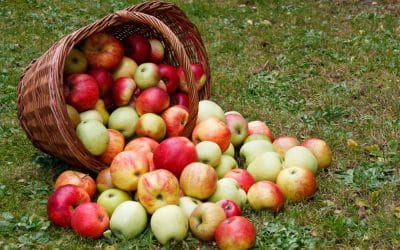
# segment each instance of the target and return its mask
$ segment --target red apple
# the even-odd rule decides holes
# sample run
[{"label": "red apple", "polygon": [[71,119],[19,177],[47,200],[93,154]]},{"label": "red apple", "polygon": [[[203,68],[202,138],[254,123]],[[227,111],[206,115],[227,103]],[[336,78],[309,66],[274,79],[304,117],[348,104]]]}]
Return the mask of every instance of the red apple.
[{"label": "red apple", "polygon": [[128,77],[122,77],[118,79],[117,79],[113,85],[112,88],[112,95],[114,103],[118,106],[123,106],[128,104],[131,99],[136,88],[136,85],[133,79]]},{"label": "red apple", "polygon": [[250,121],[248,124],[248,129],[249,135],[256,134],[263,134],[267,136],[270,140],[272,143],[274,139],[273,136],[271,129],[267,126],[265,122],[257,120],[254,121]]},{"label": "red apple", "polygon": [[103,169],[97,174],[96,178],[96,182],[97,190],[99,193],[103,192],[108,189],[116,187],[112,184],[111,172],[110,174],[110,168],[108,167]]},{"label": "red apple", "polygon": [[64,92],[67,97],[67,103],[74,107],[78,112],[82,112],[94,108],[99,98],[99,89],[97,81],[89,74],[74,74],[67,77],[66,83]]},{"label": "red apple", "polygon": [[129,57],[133,59],[137,64],[140,64],[149,60],[151,53],[151,44],[150,44],[148,39],[145,37],[139,34],[133,34],[124,40],[125,54]]},{"label": "red apple", "polygon": [[114,81],[113,77],[109,71],[103,68],[94,68],[96,69],[92,69],[87,73],[90,75],[94,77],[98,84],[99,88],[100,97],[102,97],[104,96],[110,91]]},{"label": "red apple", "polygon": [[254,246],[256,239],[256,230],[253,224],[247,219],[241,216],[235,216],[226,219],[220,223],[216,229],[215,234],[215,239],[218,249],[225,250],[232,249],[239,250],[243,250],[250,249]]},{"label": "red apple", "polygon": [[88,194],[91,199],[93,199],[96,193],[96,183],[94,179],[88,174],[77,171],[71,170],[66,170],[59,175],[56,180],[54,187],[55,190],[64,185],[71,184],[79,186],[83,188]]},{"label": "red apple", "polygon": [[235,168],[226,173],[224,177],[229,177],[235,179],[243,190],[245,190],[246,193],[250,187],[255,183],[255,179],[254,178],[247,170],[239,168]]},{"label": "red apple", "polygon": [[227,219],[228,218],[235,216],[239,216],[241,215],[241,211],[240,207],[237,203],[232,200],[226,199],[222,199],[215,203],[218,204],[224,211]]},{"label": "red apple", "polygon": [[319,169],[323,169],[329,167],[332,161],[332,152],[329,145],[323,140],[319,138],[309,138],[305,140],[304,140],[302,144],[302,146],[306,147],[307,148],[313,153],[317,160]]},{"label": "red apple", "polygon": [[141,115],[145,113],[153,113],[158,114],[162,112],[164,110],[169,107],[170,103],[169,97],[168,93],[160,88],[156,87],[153,87],[146,89],[140,93],[135,102],[135,107],[137,112]]},{"label": "red apple", "polygon": [[165,49],[162,42],[159,40],[155,38],[151,38],[150,37],[149,42],[151,46],[150,61],[154,63],[161,63],[164,58],[165,50]]},{"label": "red apple", "polygon": [[188,108],[189,108],[189,97],[187,93],[181,92],[178,91],[173,94],[172,93],[171,100],[171,104],[174,105],[182,105]]},{"label": "red apple", "polygon": [[167,137],[181,136],[187,123],[189,118],[189,114],[188,110],[185,106],[181,105],[175,105],[166,109],[161,115],[166,125],[166,133]]},{"label": "red apple", "polygon": [[100,238],[103,234],[109,227],[109,217],[106,211],[103,207],[98,204],[94,202],[90,202],[81,204],[76,208],[72,214],[71,219],[71,225],[73,230],[78,234],[83,237],[91,238],[96,239]]},{"label": "red apple", "polygon": [[161,76],[161,80],[166,84],[167,88],[167,92],[170,94],[174,92],[177,88],[179,84],[179,80],[177,72],[175,68],[175,67],[172,66],[168,64],[158,64]]},{"label": "red apple", "polygon": [[153,156],[154,164],[157,169],[166,169],[170,171],[179,178],[183,169],[189,164],[197,160],[197,155],[195,146],[188,138],[179,136],[177,137],[171,137],[163,140],[155,150]]},{"label": "red apple", "polygon": [[90,202],[90,198],[86,191],[82,188],[75,185],[69,184],[60,187],[52,193],[49,197],[47,205],[47,213],[49,218],[55,225],[63,227],[71,227],[71,215],[74,210],[78,205],[86,202]]},{"label": "red apple", "polygon": [[122,43],[112,35],[104,32],[99,32],[87,38],[84,42],[83,47],[83,51],[88,61],[89,66],[92,68],[104,68],[108,70],[114,69],[119,64],[123,57],[124,53],[124,49]]},{"label": "red apple", "polygon": [[159,169],[147,173],[142,176],[139,180],[137,192],[137,195],[140,202],[146,209],[147,213],[153,214],[157,209],[168,204],[172,204],[179,205],[180,191],[179,182],[175,175],[168,171],[164,169]]},{"label": "red apple", "polygon": [[138,120],[135,132],[137,136],[142,137],[142,136],[147,137],[149,137],[157,141],[160,141],[165,137],[166,133],[166,125],[163,119],[159,115],[152,113],[146,113],[142,115],[141,115]]},{"label": "red apple", "polygon": [[98,157],[99,160],[109,165],[110,165],[115,156],[120,152],[123,151],[125,144],[125,139],[122,133],[114,129],[107,129],[109,137],[109,142],[107,146],[106,151]]},{"label": "red apple", "polygon": [[317,183],[315,175],[308,169],[294,166],[292,167],[288,167],[281,170],[277,178],[276,182],[279,187],[287,199],[293,202],[298,202],[313,196],[317,189]]},{"label": "red apple", "polygon": [[[195,64],[191,64],[191,69],[194,75],[195,79],[196,90],[200,90],[205,84],[207,79],[207,77],[201,64],[193,63]],[[179,88],[184,92],[188,93],[187,81],[182,67],[178,67],[177,70],[178,75],[179,79]]]},{"label": "red apple", "polygon": [[112,93],[112,91],[110,91],[110,92],[106,94],[103,98],[104,104],[107,111],[111,113],[117,106],[115,104],[113,100]]},{"label": "red apple", "polygon": [[300,143],[296,137],[290,136],[280,136],[274,140],[272,144],[275,150],[283,160],[284,156],[289,149],[295,146],[299,146],[300,144]]},{"label": "red apple", "polygon": [[179,179],[181,188],[185,195],[202,200],[206,199],[212,195],[215,191],[217,186],[217,182],[218,178],[215,169],[209,165],[199,162],[194,162],[187,165],[183,170],[181,174]]},{"label": "red apple", "polygon": [[225,212],[220,206],[215,203],[211,202],[207,202],[200,204],[194,209],[189,218],[189,226],[192,233],[195,237],[203,241],[210,241],[214,239],[214,234],[218,226],[222,221],[226,219]]},{"label": "red apple", "polygon": [[214,142],[219,145],[222,152],[223,152],[229,147],[230,143],[230,137],[231,133],[227,125],[222,121],[216,118],[212,117],[205,120],[197,124],[193,130],[192,135],[192,141],[196,144],[202,141],[210,141]]},{"label": "red apple", "polygon": [[278,185],[273,182],[269,181],[260,181],[252,185],[248,191],[247,195],[247,199],[250,205],[253,210],[269,209],[276,213],[279,212],[284,205],[285,197]]}]

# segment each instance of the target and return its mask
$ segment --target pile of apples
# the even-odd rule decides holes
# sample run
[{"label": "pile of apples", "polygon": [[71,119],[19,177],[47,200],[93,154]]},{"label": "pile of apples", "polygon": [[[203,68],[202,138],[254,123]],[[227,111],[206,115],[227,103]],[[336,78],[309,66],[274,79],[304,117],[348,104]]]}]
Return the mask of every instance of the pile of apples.
[{"label": "pile of apples", "polygon": [[[265,122],[258,120],[249,121],[237,111],[226,112],[216,103],[210,100],[199,101],[197,121],[190,138],[181,136],[188,118],[187,106],[179,100],[172,106],[170,101],[176,93],[185,94],[185,79],[178,74],[177,87],[171,92],[167,91],[172,79],[158,77],[150,84],[142,84],[142,80],[153,78],[144,73],[155,72],[159,75],[163,64],[148,63],[154,56],[139,59],[131,55],[136,48],[140,52],[139,45],[143,37],[137,41],[132,38],[122,43],[108,34],[100,33],[111,47],[101,46],[101,40],[93,39],[93,48],[90,36],[83,46],[81,56],[87,60],[91,72],[104,68],[99,56],[92,60],[90,56],[104,50],[108,56],[114,47],[123,48],[119,56],[124,59],[109,69],[113,80],[109,92],[105,91],[101,96],[105,98],[111,93],[113,108],[103,108],[99,115],[84,115],[95,110],[99,97],[84,109],[77,105],[74,96],[82,94],[87,104],[88,87],[73,88],[89,81],[74,81],[78,74],[97,83],[97,88],[101,93],[101,82],[88,73],[73,73],[68,76],[66,85],[71,86],[66,98],[68,105],[80,111],[80,121],[75,123],[78,137],[87,150],[109,166],[94,176],[74,170],[66,170],[57,177],[54,192],[50,195],[47,206],[48,217],[56,225],[72,229],[81,236],[95,239],[105,236],[115,235],[119,239],[129,239],[137,237],[149,226],[156,239],[164,245],[173,240],[177,241],[184,240],[189,233],[201,241],[215,241],[219,249],[248,249],[255,245],[256,229],[252,222],[242,215],[242,210],[249,208],[255,211],[266,209],[274,213],[281,211],[286,201],[293,203],[300,202],[313,196],[317,190],[316,174],[322,169],[327,168],[332,163],[332,153],[328,144],[320,138],[309,138],[301,142],[294,136],[280,136],[275,138]],[[196,66],[191,68],[196,76],[198,89],[204,85],[204,71],[196,75]],[[99,119],[106,112],[110,112],[108,122]],[[121,69],[130,72],[130,76],[121,76]],[[68,63],[69,56],[65,64],[66,69],[76,65]],[[150,54],[154,51],[150,41]],[[72,122],[75,116],[69,115]],[[112,53],[111,59],[117,57]],[[171,66],[176,72],[180,70]]]}]

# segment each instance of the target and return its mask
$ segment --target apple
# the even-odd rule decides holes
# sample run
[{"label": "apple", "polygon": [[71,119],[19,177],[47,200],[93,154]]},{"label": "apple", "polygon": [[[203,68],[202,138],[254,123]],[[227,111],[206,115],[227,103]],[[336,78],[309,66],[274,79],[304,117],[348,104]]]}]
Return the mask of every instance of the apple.
[{"label": "apple", "polygon": [[156,238],[161,244],[165,245],[169,242],[173,240],[178,241],[185,239],[188,233],[188,220],[180,207],[176,205],[171,204],[162,207],[156,210],[152,216],[150,222],[151,230]]},{"label": "apple", "polygon": [[310,170],[315,174],[317,173],[318,169],[318,163],[316,158],[312,152],[307,148],[303,146],[297,146],[290,148],[286,153],[284,158],[283,167],[285,168],[293,166],[296,166],[309,169]]},{"label": "apple", "polygon": [[151,46],[148,39],[145,37],[139,34],[133,34],[124,40],[124,42],[125,54],[139,64],[148,61],[150,57],[151,51]]},{"label": "apple", "polygon": [[206,202],[197,206],[193,211],[189,218],[189,226],[192,233],[195,237],[201,240],[206,241],[212,241],[214,238],[214,234],[217,227],[226,217],[224,211],[218,204],[210,202]]},{"label": "apple", "polygon": [[168,171],[164,169],[158,169],[144,174],[139,180],[137,192],[138,199],[145,208],[148,213],[152,214],[158,209],[168,204],[172,204],[179,205],[180,191],[179,182],[175,175]]},{"label": "apple", "polygon": [[117,39],[113,35],[103,32],[98,33],[94,34],[85,39],[82,50],[86,57],[91,68],[104,68],[108,70],[114,69],[121,61],[124,55],[124,51],[123,44]]},{"label": "apple", "polygon": [[189,108],[189,97],[187,93],[176,91],[178,92],[176,92],[172,94],[170,100],[171,98],[171,105],[182,105],[188,108]]},{"label": "apple", "polygon": [[216,103],[210,100],[200,100],[198,104],[198,110],[197,123],[199,123],[208,119],[212,117],[216,118],[221,121],[225,123],[226,121],[224,110]]},{"label": "apple", "polygon": [[290,136],[281,136],[279,137],[274,139],[273,143],[272,144],[275,150],[279,155],[282,158],[280,159],[284,159],[284,157],[287,151],[288,150],[293,147],[296,146],[300,146],[300,143],[296,137]]},{"label": "apple", "polygon": [[244,141],[248,135],[248,125],[247,120],[238,112],[234,111],[230,111],[225,113],[225,117],[226,123],[231,133],[231,135],[230,140],[233,145],[237,147],[243,144]]},{"label": "apple", "polygon": [[109,137],[109,142],[106,149],[102,154],[98,156],[98,159],[108,165],[110,165],[115,156],[122,151],[123,151],[125,144],[125,139],[122,133],[114,129],[107,129]]},{"label": "apple", "polygon": [[217,187],[215,191],[212,195],[213,196],[209,197],[208,201],[213,202],[218,202],[219,200],[228,199],[232,200],[241,206],[243,201],[241,195],[239,191],[241,189],[239,184],[238,183],[235,179],[225,177],[220,179],[217,182]]},{"label": "apple", "polygon": [[138,202],[129,200],[121,203],[116,207],[110,219],[110,228],[112,233],[119,239],[126,240],[134,238],[140,235],[145,229],[147,225],[148,220],[146,211],[142,205]]},{"label": "apple", "polygon": [[81,236],[89,238],[96,239],[100,238],[103,234],[109,227],[109,217],[105,209],[98,204],[94,202],[89,202],[78,205],[71,215],[71,226],[74,231]]},{"label": "apple", "polygon": [[189,114],[188,110],[185,106],[181,105],[173,105],[165,110],[161,115],[162,119],[163,119],[166,125],[166,137],[180,136],[182,135],[189,118]]},{"label": "apple", "polygon": [[113,112],[111,111],[115,110],[116,106],[113,100],[111,90],[110,92],[106,94],[103,98],[104,103],[105,107],[108,112]]},{"label": "apple", "polygon": [[267,135],[263,134],[250,134],[252,135],[248,135],[244,141],[244,143],[245,143],[255,140],[266,140],[270,142],[271,142],[270,138]]},{"label": "apple", "polygon": [[[201,90],[205,84],[207,79],[207,77],[201,64],[196,63],[192,63],[191,65],[191,69],[194,75],[196,88],[197,90]],[[182,67],[178,67],[177,71],[179,78],[179,88],[183,91],[187,93],[188,93],[187,80]]]},{"label": "apple", "polygon": [[88,194],[91,199],[93,199],[96,193],[96,183],[94,179],[88,174],[73,170],[65,170],[58,176],[55,182],[54,189],[55,190],[64,185],[71,184],[79,186],[85,190]]},{"label": "apple", "polygon": [[99,195],[97,199],[97,203],[102,206],[110,217],[117,206],[121,203],[125,201],[132,200],[131,196],[126,192],[122,190],[114,188],[112,188],[106,190]]},{"label": "apple", "polygon": [[223,209],[226,217],[227,218],[234,216],[240,216],[242,212],[241,211],[240,206],[235,202],[231,200],[228,199],[224,199],[217,202],[215,203],[218,205]]},{"label": "apple", "polygon": [[294,202],[298,202],[313,196],[317,189],[317,183],[316,178],[312,171],[306,168],[297,167],[293,165],[292,167],[284,168],[279,174],[276,181],[277,184],[285,196],[287,200]]},{"label": "apple", "polygon": [[122,77],[128,77],[133,79],[135,71],[136,71],[138,66],[136,62],[130,58],[125,56],[124,56],[118,66],[113,70],[112,75],[113,79],[116,80]]},{"label": "apple", "polygon": [[230,170],[238,168],[238,164],[236,160],[232,156],[223,154],[221,157],[220,163],[215,167],[216,172],[219,179],[224,177],[226,173],[228,173]]},{"label": "apple", "polygon": [[138,66],[138,67],[134,74],[134,79],[138,87],[139,88],[143,90],[157,85],[161,79],[161,76],[160,71],[158,65],[157,65],[153,63],[143,63]]},{"label": "apple", "polygon": [[150,88],[143,90],[136,99],[135,102],[135,107],[137,112],[141,115],[145,113],[154,113],[159,114],[170,106],[170,101],[169,96],[167,92],[158,87],[150,87]]},{"label": "apple", "polygon": [[188,196],[181,196],[179,200],[179,206],[182,210],[184,214],[187,218],[189,218],[194,209],[200,204],[202,203],[202,201],[198,199]]},{"label": "apple", "polygon": [[167,88],[167,92],[170,94],[175,92],[179,84],[179,80],[175,67],[169,64],[160,64],[158,65],[161,77],[161,80],[165,83]]},{"label": "apple", "polygon": [[224,176],[224,177],[228,177],[236,180],[241,188],[246,192],[248,191],[248,190],[256,181],[252,174],[248,171],[244,169],[238,168],[234,168],[226,173]]},{"label": "apple", "polygon": [[197,161],[197,157],[195,145],[187,138],[179,136],[177,137],[171,137],[166,139],[161,142],[154,152],[153,158],[154,162],[156,168],[161,169],[165,169],[171,171],[175,176],[179,178],[184,167],[193,162]]},{"label": "apple", "polygon": [[111,89],[111,87],[113,84],[114,80],[111,74],[107,69],[101,68],[95,68],[88,71],[88,74],[92,76],[97,82],[98,84],[100,97],[102,97],[106,95]]},{"label": "apple", "polygon": [[222,154],[224,155],[228,155],[232,157],[235,157],[235,149],[232,143],[230,143],[228,147]]},{"label": "apple", "polygon": [[253,120],[255,121],[250,121],[248,124],[248,129],[249,135],[254,134],[263,134],[270,138],[269,139],[272,143],[274,139],[273,136],[271,129],[267,126],[265,122],[257,120]]},{"label": "apple", "polygon": [[161,63],[164,58],[165,53],[165,49],[163,43],[159,40],[155,38],[151,38],[147,41],[149,41],[151,48],[150,57],[150,61],[157,64]]},{"label": "apple", "polygon": [[187,165],[183,170],[179,179],[180,186],[185,195],[193,197],[202,200],[206,199],[212,195],[215,191],[217,186],[217,181],[218,179],[216,171],[210,165],[199,162],[194,162]]},{"label": "apple", "polygon": [[202,141],[211,141],[217,143],[223,153],[230,145],[230,131],[226,124],[220,120],[216,118],[212,117],[201,122],[196,125],[193,130],[192,135],[192,141],[196,144]]},{"label": "apple", "polygon": [[196,149],[197,157],[198,161],[209,165],[212,167],[215,167],[219,165],[221,158],[222,153],[220,148],[219,145],[214,142],[210,141],[202,141],[195,145]]},{"label": "apple", "polygon": [[93,77],[88,74],[81,73],[83,74],[73,74],[68,76],[66,82],[65,88],[68,93],[67,96],[67,103],[75,108],[78,112],[82,112],[94,108],[99,98],[99,89],[98,85],[96,81]]},{"label": "apple", "polygon": [[70,184],[60,186],[60,187],[53,192],[49,197],[47,204],[47,213],[49,218],[55,225],[67,228],[71,226],[71,215],[75,208],[79,205],[86,202],[90,202],[90,197],[86,191],[82,188],[76,185]]},{"label": "apple", "polygon": [[114,103],[118,106],[123,106],[128,104],[132,97],[136,87],[135,81],[131,78],[127,77],[121,77],[116,80],[112,87],[112,96]]},{"label": "apple", "polygon": [[103,122],[103,124],[107,125],[108,124],[109,114],[108,110],[106,108],[105,103],[103,99],[99,99],[96,104],[94,109],[99,112],[102,118]]},{"label": "apple", "polygon": [[112,184],[112,180],[109,167],[103,169],[97,174],[96,179],[96,184],[97,190],[100,194],[101,193],[108,189],[116,187]]},{"label": "apple", "polygon": [[86,58],[82,51],[76,48],[73,48],[66,57],[64,67],[64,73],[67,74],[71,74],[84,73],[87,69],[88,63]]},{"label": "apple", "polygon": [[153,139],[148,137],[138,137],[133,139],[126,144],[124,149],[125,151],[130,150],[135,151],[154,152],[154,150],[158,147],[159,143]]},{"label": "apple", "polygon": [[247,199],[250,205],[253,210],[269,209],[277,214],[280,210],[284,207],[285,197],[279,186],[273,182],[269,181],[258,181],[253,185],[249,188],[247,195]]},{"label": "apple", "polygon": [[96,120],[104,124],[102,115],[98,111],[94,109],[89,109],[91,110],[82,111],[84,112],[79,113],[80,119],[81,122],[86,121],[92,120]]},{"label": "apple", "polygon": [[144,137],[148,137],[153,139],[157,141],[161,141],[165,136],[166,132],[166,125],[163,119],[159,115],[152,113],[146,113],[140,116],[137,124],[136,131],[137,136]]},{"label": "apple", "polygon": [[107,129],[103,124],[103,123],[97,120],[89,120],[87,121],[83,121],[78,124],[76,131],[77,136],[83,145],[86,150],[93,155],[97,156],[102,154],[106,151],[109,141],[109,137]]},{"label": "apple", "polygon": [[255,158],[263,153],[268,152],[274,152],[274,147],[273,149],[272,143],[266,140],[255,140],[246,143],[242,145],[239,152],[240,156],[244,158],[245,160],[245,166],[248,166]]},{"label": "apple", "polygon": [[113,111],[110,115],[109,119],[108,128],[111,128],[121,132],[124,136],[125,138],[129,138],[133,136],[135,133],[136,128],[138,120],[139,120],[138,114],[136,113],[135,109],[129,106],[122,106],[124,107],[119,107]]},{"label": "apple", "polygon": [[112,178],[112,182],[116,187],[125,191],[136,191],[137,189],[140,176],[141,176],[149,171],[149,164],[146,155],[142,153],[133,151],[123,151],[116,155],[111,164],[110,169],[110,173]]},{"label": "apple", "polygon": [[319,170],[320,169],[324,169],[330,166],[332,161],[332,152],[330,147],[328,143],[327,143],[323,140],[319,138],[309,138],[305,140],[304,140],[302,144],[302,146],[303,146],[307,148],[313,153],[317,160]]},{"label": "apple", "polygon": [[282,169],[282,162],[280,157],[278,153],[274,152],[265,152],[256,157],[252,162],[248,165],[247,170],[254,178],[257,181],[266,180],[270,181],[275,182],[277,177],[279,173]]},{"label": "apple", "polygon": [[166,92],[167,92],[167,87],[166,83],[162,80],[160,80],[158,84],[157,83],[156,87],[160,88]]},{"label": "apple", "polygon": [[215,241],[217,245],[218,249],[223,250],[235,249],[236,250],[242,250],[251,249],[255,245],[256,239],[256,230],[253,224],[249,220],[242,216],[233,216],[222,221],[218,226],[215,231]]},{"label": "apple", "polygon": [[73,106],[66,104],[67,113],[72,124],[72,127],[75,128],[81,122],[79,113]]}]

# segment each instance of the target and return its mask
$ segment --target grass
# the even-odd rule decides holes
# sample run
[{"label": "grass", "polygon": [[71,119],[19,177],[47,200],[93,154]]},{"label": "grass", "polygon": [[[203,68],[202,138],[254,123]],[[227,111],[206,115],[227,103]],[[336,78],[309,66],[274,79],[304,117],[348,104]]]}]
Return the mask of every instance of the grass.
[{"label": "grass", "polygon": [[[265,121],[276,135],[293,135],[301,140],[313,136],[325,139],[334,151],[334,162],[330,168],[318,174],[319,190],[313,199],[297,204],[286,204],[285,209],[275,216],[267,211],[253,213],[248,207],[243,211],[256,225],[258,234],[255,248],[262,249],[354,249],[400,249],[400,174],[399,170],[400,156],[399,148],[400,130],[400,53],[399,20],[400,5],[395,1],[337,0],[301,1],[297,0],[281,1],[234,0],[224,1],[189,1],[175,0],[199,29],[209,54],[213,82],[212,97],[225,110],[238,110],[250,120],[258,119]],[[52,1],[42,0],[0,1],[0,24],[2,41],[0,50],[0,247],[6,249],[56,249],[124,249],[161,248],[148,230],[137,239],[121,242],[113,238],[94,241],[81,238],[70,231],[53,226],[47,218],[45,205],[55,179],[60,172],[70,167],[34,148],[21,129],[16,114],[16,92],[18,79],[30,61],[44,53],[52,44],[71,32],[112,12],[133,4],[138,1]],[[202,243],[190,236],[183,242],[172,242],[170,249],[190,248],[207,249],[217,247],[211,243]]]}]

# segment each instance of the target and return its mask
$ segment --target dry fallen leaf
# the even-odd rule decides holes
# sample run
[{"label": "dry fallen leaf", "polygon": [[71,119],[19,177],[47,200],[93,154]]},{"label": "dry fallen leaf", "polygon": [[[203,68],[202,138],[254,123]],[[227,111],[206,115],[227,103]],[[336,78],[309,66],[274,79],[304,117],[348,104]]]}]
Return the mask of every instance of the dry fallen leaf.
[{"label": "dry fallen leaf", "polygon": [[347,146],[350,148],[354,148],[358,147],[358,143],[354,140],[352,139],[348,139],[347,142]]},{"label": "dry fallen leaf", "polygon": [[394,211],[394,215],[398,218],[400,219],[400,206],[396,206],[398,207],[395,207]]}]

